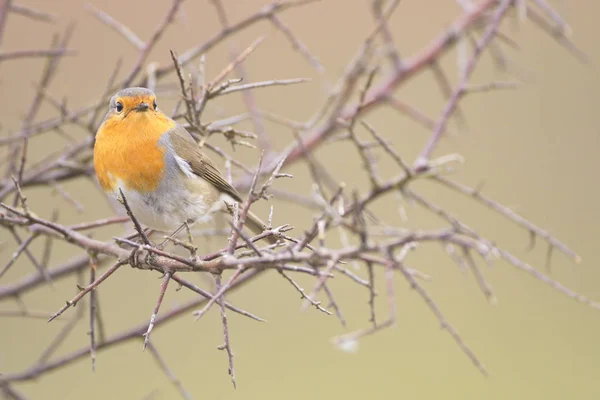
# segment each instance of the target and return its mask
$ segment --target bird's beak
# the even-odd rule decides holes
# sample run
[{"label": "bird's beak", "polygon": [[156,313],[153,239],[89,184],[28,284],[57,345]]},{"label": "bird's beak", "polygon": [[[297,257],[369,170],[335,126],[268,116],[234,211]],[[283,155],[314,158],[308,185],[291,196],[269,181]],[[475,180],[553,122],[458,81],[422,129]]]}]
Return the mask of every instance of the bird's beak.
[{"label": "bird's beak", "polygon": [[145,102],[141,102],[136,108],[136,111],[139,112],[144,112],[148,110],[149,108],[149,104]]}]

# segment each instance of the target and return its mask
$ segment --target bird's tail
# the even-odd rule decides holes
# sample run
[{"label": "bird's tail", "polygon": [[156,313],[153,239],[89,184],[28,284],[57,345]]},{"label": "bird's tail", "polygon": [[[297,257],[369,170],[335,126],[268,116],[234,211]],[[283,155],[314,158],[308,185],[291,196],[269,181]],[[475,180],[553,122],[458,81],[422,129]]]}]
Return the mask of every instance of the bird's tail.
[{"label": "bird's tail", "polygon": [[[245,221],[245,225],[257,235],[261,233],[265,230],[266,226],[264,222],[252,212],[248,211]],[[272,244],[277,243],[277,237],[270,235],[265,238]]]},{"label": "bird's tail", "polygon": [[[258,235],[264,232],[266,228],[266,224],[257,216],[248,209],[246,216],[244,225],[250,229],[254,234]],[[233,211],[234,209],[231,203],[226,202],[226,211],[231,215],[233,215]],[[264,238],[270,243],[273,244],[277,242],[277,237],[270,235]]]}]

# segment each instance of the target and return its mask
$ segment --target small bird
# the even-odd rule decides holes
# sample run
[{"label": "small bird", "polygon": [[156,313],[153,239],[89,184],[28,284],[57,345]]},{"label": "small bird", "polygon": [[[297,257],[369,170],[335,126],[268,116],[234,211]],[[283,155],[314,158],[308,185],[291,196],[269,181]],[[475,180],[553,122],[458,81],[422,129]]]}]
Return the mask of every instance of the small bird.
[{"label": "small bird", "polygon": [[[104,191],[116,198],[120,197],[121,190],[136,219],[145,226],[158,231],[169,232],[181,228],[184,223],[209,222],[216,211],[231,211],[233,202],[243,202],[239,192],[225,180],[215,165],[202,151],[189,132],[175,121],[164,114],[157,106],[155,94],[147,88],[131,87],[119,91],[111,98],[108,111],[96,135],[94,149],[94,167],[99,181]],[[264,225],[261,220],[252,213],[247,213],[246,224],[256,235],[264,231]]]}]

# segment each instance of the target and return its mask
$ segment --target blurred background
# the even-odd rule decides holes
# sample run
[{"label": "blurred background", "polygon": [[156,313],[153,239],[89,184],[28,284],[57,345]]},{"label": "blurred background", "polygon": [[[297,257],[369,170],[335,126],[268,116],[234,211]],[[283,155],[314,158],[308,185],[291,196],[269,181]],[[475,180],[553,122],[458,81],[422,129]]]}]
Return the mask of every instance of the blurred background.
[{"label": "blurred background", "polygon": [[[409,257],[410,265],[433,276],[425,286],[446,316],[486,366],[491,376],[484,378],[446,333],[421,299],[399,275],[396,279],[398,326],[362,339],[356,352],[340,351],[330,340],[345,331],[336,318],[311,309],[301,313],[299,295],[281,278],[272,273],[228,296],[231,301],[269,321],[263,324],[230,313],[231,341],[235,355],[238,389],[233,390],[227,371],[227,356],[216,348],[222,343],[220,318],[216,308],[197,323],[189,313],[154,331],[152,339],[167,363],[194,398],[247,398],[276,399],[330,398],[349,399],[400,397],[420,399],[445,398],[478,399],[599,399],[600,346],[600,314],[501,261],[484,271],[499,304],[489,305],[471,274],[463,274],[438,245],[423,247]],[[518,43],[519,49],[507,49],[511,67],[524,81],[518,89],[471,95],[461,103],[469,130],[450,124],[454,134],[446,138],[435,154],[460,153],[466,160],[455,177],[471,187],[486,182],[482,192],[515,210],[568,244],[584,259],[579,265],[555,251],[550,276],[593,300],[600,300],[597,242],[600,194],[597,183],[599,136],[597,107],[600,79],[596,66],[582,64],[530,21],[519,22],[513,12],[501,29]],[[49,47],[53,33],[62,32],[71,21],[77,25],[70,45],[78,54],[64,59],[49,91],[73,109],[94,103],[101,97],[118,58],[123,60],[122,79],[138,57],[132,45],[89,13],[83,0],[24,0],[23,4],[54,14],[57,22],[50,25],[10,14],[1,44],[4,51]],[[31,399],[171,399],[179,396],[148,352],[141,352],[141,339],[99,353],[95,374],[87,358],[17,387]],[[313,78],[308,84],[261,89],[254,92],[258,108],[299,121],[308,120],[326,97],[324,81],[269,23],[261,21],[206,54],[207,77],[213,77],[229,62],[232,51],[241,51],[262,34],[267,38],[245,63],[245,82],[302,77]],[[284,12],[280,17],[326,68],[326,78],[335,82],[373,27],[369,1],[326,0]],[[545,273],[546,245],[541,241],[529,252],[529,233],[474,203],[432,183],[420,182],[414,187],[489,238]],[[125,268],[100,286],[99,298],[108,336],[148,320],[161,285],[157,274]],[[412,56],[443,31],[463,12],[455,1],[404,0],[389,23],[402,56]],[[0,318],[0,373],[13,373],[28,368],[76,310],[72,309],[50,325],[42,319]],[[23,59],[0,63],[0,119],[3,136],[18,133],[44,63],[41,59]],[[148,58],[164,66],[170,63],[169,48],[179,53],[206,40],[221,29],[214,7],[207,0],[183,2],[182,11]],[[30,208],[49,219],[55,207],[61,207],[60,222],[76,223],[114,215],[103,196],[84,180],[63,185],[86,209],[80,214],[59,196],[44,196],[40,190],[28,190]],[[431,132],[385,106],[365,117],[411,164]],[[146,40],[163,18],[171,2],[93,0],[88,3],[109,14]],[[595,1],[551,1],[573,28],[572,40],[596,62],[599,58],[597,17],[600,7]],[[368,182],[350,143],[323,146],[316,154],[339,180],[364,191]],[[431,71],[422,72],[399,90],[397,95],[435,120],[440,117],[445,101]],[[348,322],[348,330],[369,326],[368,291],[339,277],[331,286]],[[31,309],[53,312],[75,293],[75,282],[70,278],[28,293],[23,299]],[[445,225],[416,207],[407,206],[408,221],[401,221],[394,198],[376,204],[378,215],[399,226],[429,228]],[[291,223],[301,232],[312,222],[310,212],[276,200],[274,224]],[[246,111],[240,94],[214,102],[203,117],[208,121]],[[256,12],[268,2],[222,0],[232,23]],[[289,170],[296,178],[277,184],[306,195],[312,188],[306,165],[300,161]],[[471,83],[514,79],[497,69],[486,53]],[[87,316],[58,352],[64,353],[89,344]],[[47,134],[31,143],[32,161],[64,145]],[[282,149],[294,139],[290,130],[267,122],[266,127],[275,148]],[[193,294],[170,285],[161,311],[191,299]],[[20,260],[0,282],[1,287],[33,271],[26,259]],[[451,51],[440,63],[454,84],[457,80],[457,51]],[[56,246],[51,265],[57,265],[80,253],[76,247]],[[235,155],[252,166],[257,161],[258,150],[239,148]],[[177,97],[174,91],[159,98],[159,106],[170,113]],[[12,239],[2,231],[3,260],[14,250]],[[57,115],[57,111],[45,103],[37,120]],[[77,139],[88,134],[74,126],[64,130]],[[386,314],[385,298],[381,295],[377,309],[382,321]],[[382,164],[385,177],[397,173],[392,164]],[[101,231],[105,239],[123,232],[115,228]],[[202,246],[213,248],[220,239],[204,239]],[[13,301],[3,301],[0,309],[14,309]],[[189,277],[208,288],[208,279]],[[257,210],[265,214],[269,205],[259,204]],[[312,280],[298,278],[309,289]],[[250,122],[240,127],[252,130]]]}]

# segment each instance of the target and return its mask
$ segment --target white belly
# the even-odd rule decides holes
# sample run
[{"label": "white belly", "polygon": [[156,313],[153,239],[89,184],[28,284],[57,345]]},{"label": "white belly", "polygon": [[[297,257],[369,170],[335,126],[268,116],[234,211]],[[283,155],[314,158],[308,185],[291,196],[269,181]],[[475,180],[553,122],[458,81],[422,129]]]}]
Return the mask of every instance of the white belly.
[{"label": "white belly", "polygon": [[[198,222],[202,223],[209,222],[215,212],[223,208],[225,200],[230,198],[226,195],[219,195],[215,193],[205,193],[197,189],[209,184],[200,178],[195,178],[185,184],[179,184],[172,182],[167,185],[161,185],[154,193],[141,193],[127,189],[119,181],[118,186],[122,190],[135,217],[143,226],[165,232],[171,232],[182,226],[184,222],[193,223]],[[119,195],[118,187],[113,195],[117,199]]]}]

